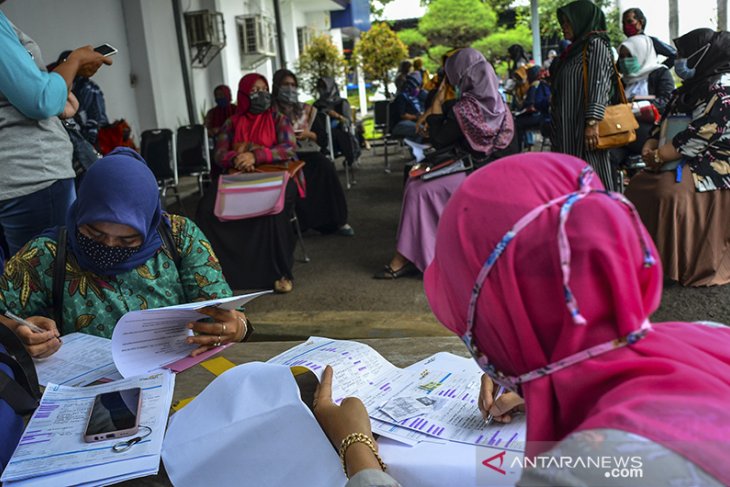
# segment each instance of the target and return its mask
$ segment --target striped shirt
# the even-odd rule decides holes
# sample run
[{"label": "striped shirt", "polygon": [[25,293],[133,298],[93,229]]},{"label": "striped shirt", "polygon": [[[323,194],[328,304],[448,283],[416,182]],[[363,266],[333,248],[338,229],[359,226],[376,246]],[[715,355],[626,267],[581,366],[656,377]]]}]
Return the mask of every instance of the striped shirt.
[{"label": "striped shirt", "polygon": [[583,55],[576,55],[563,61],[552,82],[553,92],[552,106],[553,128],[553,136],[551,140],[554,151],[572,155],[584,160],[592,166],[607,189],[614,191],[616,186],[612,173],[608,150],[587,150],[585,146],[585,122],[590,119],[602,120],[615,82],[613,61],[610,49],[605,41],[594,36],[587,44],[587,83],[588,89],[587,102],[584,94]]}]

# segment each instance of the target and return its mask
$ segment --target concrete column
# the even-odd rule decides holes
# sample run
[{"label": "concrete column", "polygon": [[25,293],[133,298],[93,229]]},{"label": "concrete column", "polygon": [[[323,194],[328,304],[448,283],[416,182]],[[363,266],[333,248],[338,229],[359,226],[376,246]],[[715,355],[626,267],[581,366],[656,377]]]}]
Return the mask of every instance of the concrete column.
[{"label": "concrete column", "polygon": [[540,29],[540,22],[538,8],[538,0],[531,0],[531,23],[533,43],[532,51],[534,60],[536,65],[542,65]]}]

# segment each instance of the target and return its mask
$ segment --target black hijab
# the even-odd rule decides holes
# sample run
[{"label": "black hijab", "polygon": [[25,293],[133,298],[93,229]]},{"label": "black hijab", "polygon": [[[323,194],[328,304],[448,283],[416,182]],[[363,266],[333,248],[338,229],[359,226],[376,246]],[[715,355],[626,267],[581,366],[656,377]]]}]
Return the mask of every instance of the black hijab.
[{"label": "black hijab", "polygon": [[673,41],[682,57],[686,58],[709,44],[709,48],[704,55],[698,54],[690,60],[687,67],[696,69],[696,73],[693,78],[684,81],[682,85],[677,91],[677,110],[687,113],[692,111],[699,100],[708,97],[710,87],[716,83],[724,73],[730,73],[730,33],[723,31],[717,32],[706,28],[702,28],[691,31]]},{"label": "black hijab", "polygon": [[[317,87],[319,98],[314,103],[314,107],[320,110],[335,110],[338,105],[342,100],[339,94],[339,89],[333,77],[321,77],[317,83]],[[321,92],[319,91],[320,87],[325,89]]]}]

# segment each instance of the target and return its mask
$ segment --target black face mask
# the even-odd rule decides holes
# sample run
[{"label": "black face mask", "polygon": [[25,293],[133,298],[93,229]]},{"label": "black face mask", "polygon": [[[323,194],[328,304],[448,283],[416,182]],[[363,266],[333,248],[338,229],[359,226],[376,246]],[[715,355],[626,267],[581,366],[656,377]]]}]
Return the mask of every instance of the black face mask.
[{"label": "black face mask", "polygon": [[103,270],[109,269],[125,261],[140,250],[141,246],[131,247],[111,247],[100,243],[84,235],[77,229],[76,236],[80,248],[88,258],[94,262],[98,269]]},{"label": "black face mask", "polygon": [[293,86],[282,86],[278,92],[278,100],[283,103],[290,104],[294,104],[298,103],[298,92],[297,87]]},{"label": "black face mask", "polygon": [[258,114],[263,112],[268,109],[271,105],[271,97],[270,93],[263,91],[259,91],[250,95],[249,94],[250,104],[249,111],[254,114]]}]

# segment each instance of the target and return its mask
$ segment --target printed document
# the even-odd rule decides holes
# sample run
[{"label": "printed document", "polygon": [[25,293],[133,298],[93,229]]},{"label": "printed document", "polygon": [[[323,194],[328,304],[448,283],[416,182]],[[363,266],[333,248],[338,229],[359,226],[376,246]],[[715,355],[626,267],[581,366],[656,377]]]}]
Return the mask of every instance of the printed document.
[{"label": "printed document", "polygon": [[[185,359],[199,345],[186,343],[186,338],[194,333],[186,327],[188,323],[200,320],[204,316],[196,310],[209,306],[217,306],[223,309],[235,309],[262,295],[270,293],[271,291],[260,292],[220,299],[184,304],[162,308],[133,311],[125,314],[116,325],[112,337],[112,353],[114,362],[122,377],[129,377],[148,373],[167,366],[176,370],[173,363]],[[191,366],[222,350],[221,346],[194,361],[187,360],[186,365]]]},{"label": "printed document", "polygon": [[50,357],[42,359],[33,359],[40,384],[44,386],[50,383],[76,387],[84,386],[102,379],[112,379],[118,376],[112,355],[111,340],[84,333],[73,333],[63,336],[62,346]]},{"label": "printed document", "polygon": [[[0,480],[7,486],[26,485],[51,485],[104,484],[112,476],[116,481],[158,473],[161,447],[174,387],[174,375],[166,370],[149,375],[137,377],[100,385],[81,388],[49,384],[44,394]],[[85,442],[83,436],[94,399],[99,394],[126,389],[140,387],[142,391],[140,425],[150,427],[151,433],[123,453],[115,453],[111,448],[120,441],[126,441],[134,437],[112,439],[90,443]],[[146,429],[141,428],[136,436],[142,436]]]}]

